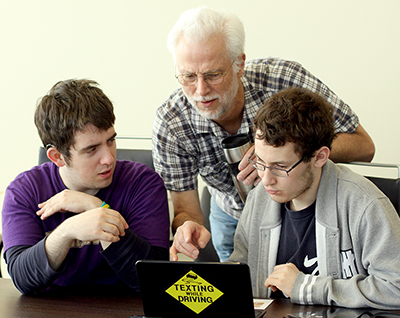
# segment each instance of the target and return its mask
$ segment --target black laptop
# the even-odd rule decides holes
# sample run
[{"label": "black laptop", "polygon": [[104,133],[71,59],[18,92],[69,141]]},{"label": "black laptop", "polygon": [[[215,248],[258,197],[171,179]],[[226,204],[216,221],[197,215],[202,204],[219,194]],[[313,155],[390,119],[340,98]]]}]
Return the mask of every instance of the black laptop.
[{"label": "black laptop", "polygon": [[262,311],[254,309],[249,267],[245,264],[237,263],[202,262],[180,262],[141,260],[136,263],[145,317],[183,317],[187,318],[194,317],[258,317],[262,316]]}]

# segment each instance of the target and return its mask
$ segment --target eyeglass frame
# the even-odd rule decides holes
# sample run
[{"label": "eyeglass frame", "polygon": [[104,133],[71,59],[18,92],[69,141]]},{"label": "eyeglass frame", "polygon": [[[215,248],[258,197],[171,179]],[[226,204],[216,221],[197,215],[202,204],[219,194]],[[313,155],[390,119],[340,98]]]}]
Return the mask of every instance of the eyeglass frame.
[{"label": "eyeglass frame", "polygon": [[[266,166],[266,165],[255,161],[251,159],[252,155],[253,157],[255,153],[255,149],[254,149],[248,159],[248,160],[252,165],[253,167],[259,171],[265,172],[267,168],[273,175],[274,175],[278,177],[282,177],[284,178],[289,177],[289,172],[290,172],[295,168],[302,162],[303,162],[305,158],[304,156],[289,169],[287,170],[282,168],[272,167]],[[286,172],[286,176],[278,175],[274,172],[274,170],[283,171],[281,172]],[[264,170],[260,169],[259,165],[264,168]]]},{"label": "eyeglass frame", "polygon": [[[217,85],[221,84],[224,80],[224,79],[229,72],[235,62],[236,62],[237,58],[235,58],[226,72],[208,72],[200,74],[192,73],[188,73],[185,75],[195,75],[196,77],[195,81],[191,84],[186,84],[182,83],[179,79],[179,77],[184,75],[184,73],[183,73],[176,75],[175,76],[175,77],[181,85],[186,86],[191,86],[195,85],[198,81],[199,76],[203,77],[204,81],[209,85]],[[218,73],[222,74],[221,81],[222,82],[210,84],[205,77],[210,74],[215,74]]]}]

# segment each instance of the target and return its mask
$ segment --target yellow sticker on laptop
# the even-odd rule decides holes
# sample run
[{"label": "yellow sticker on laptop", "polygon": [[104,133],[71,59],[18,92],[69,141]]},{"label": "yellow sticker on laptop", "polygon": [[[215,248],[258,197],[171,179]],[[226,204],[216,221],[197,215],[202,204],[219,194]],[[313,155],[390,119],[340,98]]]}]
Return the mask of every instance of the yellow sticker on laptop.
[{"label": "yellow sticker on laptop", "polygon": [[190,271],[165,291],[173,297],[182,304],[186,305],[189,308],[198,314],[214,302],[224,294],[214,286],[192,271]]}]

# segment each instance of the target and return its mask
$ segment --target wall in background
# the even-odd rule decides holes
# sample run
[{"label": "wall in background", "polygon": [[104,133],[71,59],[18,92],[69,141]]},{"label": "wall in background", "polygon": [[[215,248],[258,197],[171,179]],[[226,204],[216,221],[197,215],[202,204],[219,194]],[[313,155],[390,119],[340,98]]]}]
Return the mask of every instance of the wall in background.
[{"label": "wall in background", "polygon": [[38,148],[41,144],[33,123],[33,115],[38,98],[44,95],[57,81],[72,78],[88,78],[96,80],[114,103],[117,118],[116,129],[119,135],[150,137],[155,110],[178,85],[174,77],[174,67],[166,45],[167,34],[181,13],[186,9],[202,5],[231,11],[240,17],[245,26],[247,59],[275,56],[298,61],[323,81],[354,109],[359,116],[362,124],[372,137],[376,146],[375,162],[400,163],[400,133],[398,100],[400,65],[400,2],[396,0],[377,1],[365,0],[341,0],[331,1],[309,0],[262,0],[233,1],[223,0],[184,1],[88,0],[34,0],[0,0],[0,105],[1,127],[0,187],[3,191],[19,172],[30,168],[37,163]]}]

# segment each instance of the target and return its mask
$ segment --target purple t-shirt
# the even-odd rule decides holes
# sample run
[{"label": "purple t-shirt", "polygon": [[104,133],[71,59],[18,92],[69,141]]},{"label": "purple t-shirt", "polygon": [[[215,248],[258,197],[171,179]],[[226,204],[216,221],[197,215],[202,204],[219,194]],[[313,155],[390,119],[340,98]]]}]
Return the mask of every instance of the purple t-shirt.
[{"label": "purple t-shirt", "polygon": [[[129,161],[117,161],[112,183],[106,188],[100,190],[96,196],[110,205],[111,208],[121,213],[129,225],[130,230],[153,246],[169,249],[169,228],[170,224],[166,191],[162,179],[153,170],[142,164]],[[9,186],[6,191],[3,207],[3,238],[5,251],[11,247],[25,245],[33,246],[37,244],[67,218],[76,215],[73,213],[56,213],[43,221],[35,214],[38,210],[38,204],[45,201],[66,188],[61,179],[58,167],[52,163],[45,163],[20,174]],[[85,283],[107,284],[114,283],[119,280],[101,253],[101,244],[92,244],[79,248],[71,248],[65,262],[64,270],[53,283],[57,285],[67,285]],[[113,254],[113,249],[120,254],[122,250],[118,250],[118,243],[114,243],[102,253]],[[121,245],[125,237],[121,237]],[[122,255],[115,255],[113,259]]]}]

